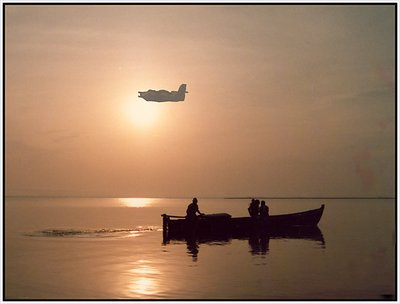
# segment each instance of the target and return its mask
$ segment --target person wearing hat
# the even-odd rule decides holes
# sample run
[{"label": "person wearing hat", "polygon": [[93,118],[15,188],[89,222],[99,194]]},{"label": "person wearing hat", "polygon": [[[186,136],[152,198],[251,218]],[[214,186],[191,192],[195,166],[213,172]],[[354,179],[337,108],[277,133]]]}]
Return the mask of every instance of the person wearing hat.
[{"label": "person wearing hat", "polygon": [[186,219],[193,220],[197,219],[197,217],[196,213],[199,213],[200,215],[204,215],[204,214],[200,212],[199,208],[197,202],[198,204],[198,202],[197,198],[193,198],[192,203],[189,204],[186,211]]}]

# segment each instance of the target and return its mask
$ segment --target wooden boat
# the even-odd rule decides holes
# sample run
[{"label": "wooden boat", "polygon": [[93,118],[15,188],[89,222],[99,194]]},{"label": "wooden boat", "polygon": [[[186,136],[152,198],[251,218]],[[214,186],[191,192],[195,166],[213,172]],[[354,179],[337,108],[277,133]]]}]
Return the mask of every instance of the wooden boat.
[{"label": "wooden boat", "polygon": [[235,235],[244,235],[257,232],[264,232],[272,234],[284,235],[285,232],[302,231],[306,231],[313,227],[317,226],[322,216],[325,207],[323,203],[320,208],[306,211],[289,214],[273,215],[266,218],[239,217],[233,218],[228,213],[211,214],[198,217],[195,222],[186,220],[184,216],[177,216],[162,214],[163,220],[163,228],[164,238],[170,238],[176,236],[180,236],[193,233],[205,235],[210,234],[216,235],[220,234],[224,235],[228,234]]}]

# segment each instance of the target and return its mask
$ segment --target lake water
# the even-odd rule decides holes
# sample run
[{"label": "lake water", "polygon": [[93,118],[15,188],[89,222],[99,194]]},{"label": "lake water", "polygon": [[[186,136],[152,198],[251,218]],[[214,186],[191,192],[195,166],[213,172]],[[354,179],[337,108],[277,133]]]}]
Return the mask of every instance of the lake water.
[{"label": "lake water", "polygon": [[[184,215],[189,199],[47,198],[5,198],[5,246],[4,285],[5,299],[27,299],[31,300],[50,299],[134,299],[267,300],[383,300],[396,298],[396,238],[397,240],[395,199],[267,199],[271,215],[296,212],[317,208],[324,202],[325,210],[319,225],[320,235],[313,237],[286,237],[226,239],[206,242],[187,242],[183,240],[172,240],[163,244],[161,214]],[[234,216],[246,216],[249,201],[244,199],[199,199],[200,210],[205,213],[228,213]]]}]

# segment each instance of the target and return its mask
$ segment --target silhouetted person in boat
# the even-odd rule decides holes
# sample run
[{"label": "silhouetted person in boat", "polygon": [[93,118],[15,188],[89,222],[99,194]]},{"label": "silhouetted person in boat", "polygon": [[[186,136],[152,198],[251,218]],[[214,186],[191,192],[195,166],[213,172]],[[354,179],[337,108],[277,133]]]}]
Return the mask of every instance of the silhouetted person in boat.
[{"label": "silhouetted person in boat", "polygon": [[259,213],[259,204],[260,204],[259,200],[252,199],[252,200],[248,208],[248,211],[251,217],[256,218],[254,217],[258,217]]},{"label": "silhouetted person in boat", "polygon": [[188,205],[186,212],[187,213],[186,218],[187,219],[193,221],[193,220],[197,220],[197,216],[196,214],[198,213],[203,216],[204,214],[200,212],[199,208],[198,207],[198,202],[197,198],[193,198],[192,203]]},{"label": "silhouetted person in boat", "polygon": [[248,211],[250,216],[253,216],[254,212],[255,199],[253,198],[251,201],[250,205],[249,203]]},{"label": "silhouetted person in boat", "polygon": [[260,217],[263,218],[268,218],[269,216],[269,208],[266,204],[265,201],[261,201],[261,205],[259,211]]}]

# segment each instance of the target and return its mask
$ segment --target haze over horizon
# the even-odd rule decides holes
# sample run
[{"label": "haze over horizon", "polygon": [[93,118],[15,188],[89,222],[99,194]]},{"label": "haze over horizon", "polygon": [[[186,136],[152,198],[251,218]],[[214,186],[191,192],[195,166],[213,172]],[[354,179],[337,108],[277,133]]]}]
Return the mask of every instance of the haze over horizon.
[{"label": "haze over horizon", "polygon": [[[5,11],[5,195],[46,195],[144,197],[327,196],[395,197],[395,67],[395,5],[289,5],[7,5]],[[186,101],[174,103],[151,103],[138,98],[138,91],[153,89],[177,90],[181,83],[187,83]]]}]

